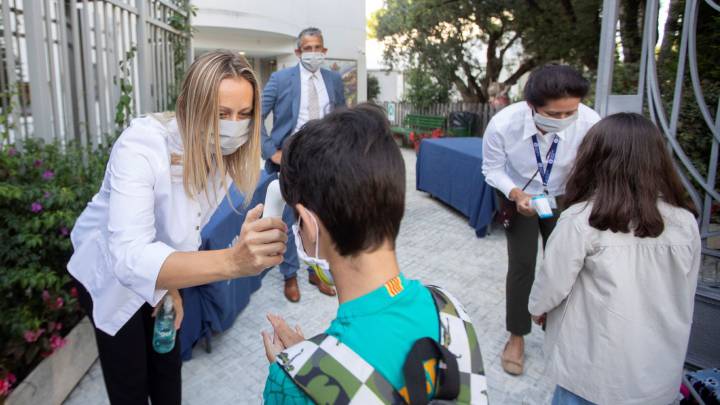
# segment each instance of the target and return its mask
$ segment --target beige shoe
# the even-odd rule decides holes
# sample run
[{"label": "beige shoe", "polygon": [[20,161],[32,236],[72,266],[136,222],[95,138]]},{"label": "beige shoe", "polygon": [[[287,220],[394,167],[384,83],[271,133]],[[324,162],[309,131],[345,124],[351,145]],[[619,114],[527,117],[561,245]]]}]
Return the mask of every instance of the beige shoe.
[{"label": "beige shoe", "polygon": [[515,376],[522,375],[524,367],[524,356],[520,358],[520,360],[511,359],[507,357],[508,342],[505,346],[504,350],[501,357],[501,364],[504,371],[509,374]]}]

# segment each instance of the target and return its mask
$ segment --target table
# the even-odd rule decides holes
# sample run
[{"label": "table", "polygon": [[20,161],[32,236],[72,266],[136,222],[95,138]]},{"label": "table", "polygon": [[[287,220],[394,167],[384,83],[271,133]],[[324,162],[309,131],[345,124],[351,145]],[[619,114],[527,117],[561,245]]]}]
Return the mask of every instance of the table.
[{"label": "table", "polygon": [[[191,359],[193,346],[202,338],[206,338],[209,346],[212,333],[224,331],[231,327],[237,317],[249,303],[251,295],[260,288],[263,275],[240,278],[183,289],[184,319],[178,336],[182,359],[186,361]],[[253,199],[247,207],[243,207],[244,197],[233,184],[230,188],[230,197],[236,212],[232,209],[228,200],[224,199],[201,232],[202,242],[200,250],[211,250],[227,248],[239,233],[248,210],[263,202],[267,185],[278,175],[270,175],[262,171]]]},{"label": "table", "polygon": [[424,191],[456,209],[469,219],[469,224],[475,229],[477,237],[484,237],[488,232],[498,206],[493,189],[485,181],[482,171],[482,138],[469,137],[471,138],[453,138],[425,139],[421,143],[416,162],[416,190]]}]

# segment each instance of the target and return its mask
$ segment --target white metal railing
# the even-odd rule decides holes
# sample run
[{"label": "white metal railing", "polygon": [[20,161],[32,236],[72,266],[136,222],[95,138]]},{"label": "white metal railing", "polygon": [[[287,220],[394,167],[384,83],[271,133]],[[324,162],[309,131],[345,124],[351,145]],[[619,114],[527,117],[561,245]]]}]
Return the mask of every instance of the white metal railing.
[{"label": "white metal railing", "polygon": [[[707,242],[713,238],[720,238],[720,231],[711,229],[712,206],[720,202],[720,192],[715,188],[718,163],[720,136],[720,99],[710,101],[717,103],[717,107],[709,107],[704,96],[698,72],[696,41],[697,22],[700,3],[704,1],[712,10],[720,12],[720,5],[713,0],[686,0],[682,23],[681,39],[672,101],[669,113],[664,105],[659,83],[655,48],[657,39],[659,1],[651,0],[646,3],[642,51],[637,93],[628,95],[611,95],[615,45],[615,39],[619,0],[604,0],[599,62],[596,92],[596,109],[602,116],[620,111],[647,112],[662,131],[674,155],[679,174],[691,198],[700,211],[699,222],[704,254],[709,257],[720,258],[720,251]],[[677,138],[683,91],[691,91],[707,130],[696,135],[707,137],[711,143],[707,174],[701,173],[684,151]],[[720,275],[716,270],[710,275],[703,273],[704,278],[712,284],[720,284]],[[683,89],[688,72],[692,83],[691,89]]]},{"label": "white metal railing", "polygon": [[180,19],[188,23],[190,17],[183,6],[185,0],[0,0],[1,13],[0,28],[0,112],[7,120],[0,129],[9,142],[21,142],[29,137],[64,143],[71,140],[96,147],[117,131],[121,117],[116,117],[117,104],[126,104],[134,115],[152,111],[165,110],[173,104],[179,78],[174,50],[180,45],[185,47],[187,58],[181,62],[183,70],[191,56],[189,35],[174,28],[171,23]]}]

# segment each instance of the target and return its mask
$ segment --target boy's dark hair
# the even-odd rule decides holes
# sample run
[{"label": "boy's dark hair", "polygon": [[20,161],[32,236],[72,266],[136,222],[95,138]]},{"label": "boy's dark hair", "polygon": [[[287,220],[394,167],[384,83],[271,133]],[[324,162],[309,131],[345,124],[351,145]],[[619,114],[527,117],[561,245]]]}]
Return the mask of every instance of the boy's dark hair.
[{"label": "boy's dark hair", "polygon": [[605,118],[589,129],[578,150],[575,165],[568,179],[565,196],[567,205],[590,201],[594,202],[589,222],[593,228],[615,232],[633,232],[636,237],[657,237],[664,231],[664,222],[657,205],[658,198],[670,204],[696,213],[686,194],[659,129],[645,117],[632,113],[618,113]]},{"label": "boy's dark hair", "polygon": [[288,141],[283,149],[280,182],[283,197],[289,206],[293,207],[299,203],[315,213],[326,227],[340,255],[347,256],[375,250],[388,240],[394,248],[404,211],[405,193],[405,167],[401,153],[393,138],[388,121],[382,109],[372,104],[361,104],[354,107],[335,110],[322,119],[310,121]]},{"label": "boy's dark hair", "polygon": [[582,99],[588,94],[589,88],[589,83],[579,72],[567,65],[553,64],[548,64],[537,69],[532,72],[524,88],[524,94],[525,100],[535,107],[543,107],[550,100],[554,100],[569,97],[576,97]]}]

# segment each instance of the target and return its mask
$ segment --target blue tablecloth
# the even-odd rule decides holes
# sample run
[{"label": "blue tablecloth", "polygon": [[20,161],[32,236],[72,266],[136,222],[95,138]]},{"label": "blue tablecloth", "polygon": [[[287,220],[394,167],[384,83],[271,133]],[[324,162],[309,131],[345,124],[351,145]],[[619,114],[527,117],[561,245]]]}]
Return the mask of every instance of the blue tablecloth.
[{"label": "blue tablecloth", "polygon": [[[241,278],[189,288],[182,290],[184,305],[184,319],[179,334],[182,360],[189,360],[192,355],[192,348],[198,340],[214,332],[221,332],[231,327],[238,314],[248,305],[251,294],[261,287],[262,274],[260,276]],[[232,185],[230,189],[230,197],[237,213],[231,207],[227,199],[223,201],[201,232],[202,240],[201,250],[211,250],[227,248],[239,233],[245,218],[247,210],[263,202],[266,188],[270,181],[276,177],[262,171],[255,195],[247,207],[243,208],[244,196]]]},{"label": "blue tablecloth", "polygon": [[476,230],[477,237],[484,237],[487,233],[495,212],[497,204],[493,190],[486,182],[481,170],[482,162],[482,138],[461,138],[426,139],[421,142],[416,164],[416,186],[417,190],[425,191],[456,209],[469,218],[469,224]]}]

